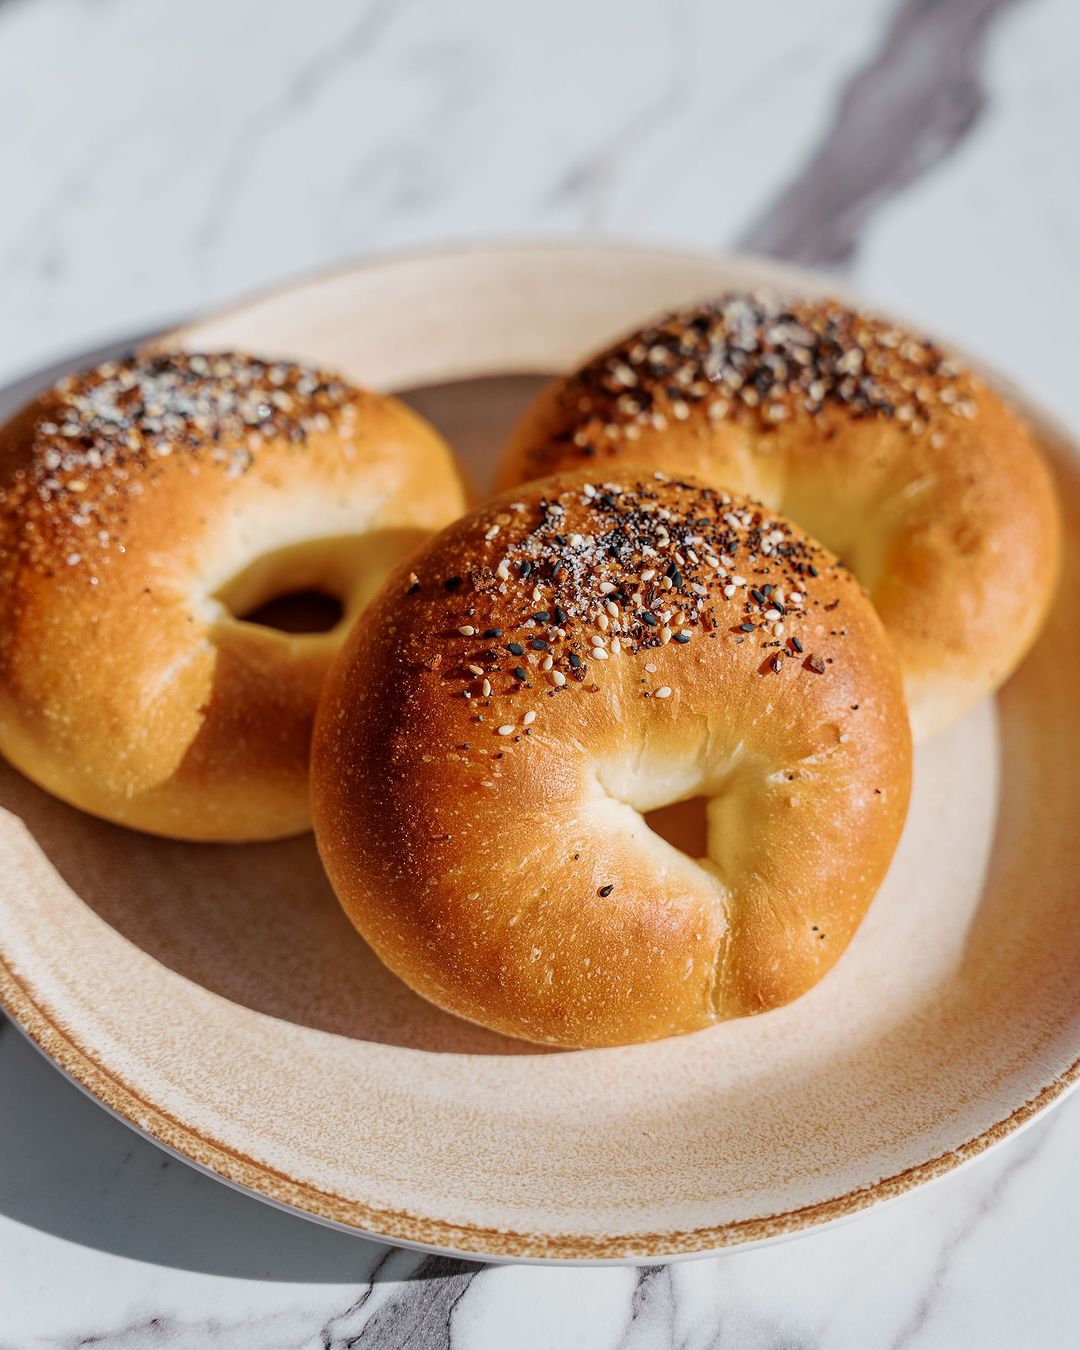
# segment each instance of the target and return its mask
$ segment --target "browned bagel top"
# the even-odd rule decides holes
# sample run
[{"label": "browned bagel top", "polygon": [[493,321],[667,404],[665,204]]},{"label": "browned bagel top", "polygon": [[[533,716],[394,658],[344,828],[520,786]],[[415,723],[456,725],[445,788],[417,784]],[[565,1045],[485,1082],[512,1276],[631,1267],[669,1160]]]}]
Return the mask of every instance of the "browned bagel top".
[{"label": "browned bagel top", "polygon": [[505,485],[583,464],[605,473],[622,464],[643,464],[751,494],[798,522],[847,561],[868,590],[898,650],[916,733],[940,730],[1008,676],[1037,634],[1056,581],[1060,530],[1051,479],[1030,434],[1009,406],[985,381],[927,340],[834,300],[786,300],[771,294],[734,294],[681,310],[631,334],[545,389],[519,423],[507,448],[500,479]]},{"label": "browned bagel top", "polygon": [[[895,659],[878,619],[852,575],[826,550],[778,514],[736,494],[628,468],[615,478],[572,472],[518,487],[450,525],[393,579],[357,625],[331,671],[320,707],[313,753],[313,815],[323,859],[346,910],[386,962],[426,996],[457,1013],[515,1035],[556,1044],[613,1044],[671,1034],[784,1002],[821,978],[850,938],[884,873],[904,819],[910,774],[910,738]],[[708,858],[692,859],[650,832],[639,813],[700,796],[709,802]]]}]

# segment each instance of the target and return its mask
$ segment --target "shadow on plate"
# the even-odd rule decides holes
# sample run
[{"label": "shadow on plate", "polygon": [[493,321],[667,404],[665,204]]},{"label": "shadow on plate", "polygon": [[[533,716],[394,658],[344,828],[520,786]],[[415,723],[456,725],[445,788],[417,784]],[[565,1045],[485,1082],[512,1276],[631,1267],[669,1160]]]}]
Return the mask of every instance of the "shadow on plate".
[{"label": "shadow on plate", "polygon": [[[264,844],[236,846],[200,845],[156,839],[107,824],[55,800],[6,766],[0,766],[0,806],[21,818],[43,852],[74,892],[113,928],[165,966],[229,1000],[281,1019],[352,1038],[426,1051],[497,1055],[546,1053],[543,1048],[505,1038],[446,1014],[416,996],[382,964],[346,920],[326,880],[311,836]],[[407,400],[435,422],[458,449],[474,482],[485,477],[507,430],[543,380],[537,376],[503,380],[474,380],[410,391]]]},{"label": "shadow on plate", "polygon": [[0,766],[0,806],[19,817],[65,883],[112,928],[169,969],[236,1003],[283,1020],[356,1039],[427,1051],[499,1055],[545,1053],[542,1048],[505,1038],[443,1012],[416,995],[383,965],[346,919],[326,879],[311,835],[265,844],[228,845],[196,844],[158,839],[100,821],[54,799],[6,766]]},{"label": "shadow on plate", "polygon": [[[310,836],[266,845],[204,846],[158,840],[109,825],[56,801],[6,766],[0,765],[0,806],[20,816],[40,847],[80,897],[106,922],[163,964],[220,995],[271,1015],[347,1036],[417,1049],[476,1054],[542,1054],[544,1050],[495,1035],[441,1012],[416,996],[382,965],[347,921],[328,886]],[[423,1280],[439,1290],[430,1297],[452,1304],[481,1265],[384,1246],[289,1214],[222,1184],[170,1156],[105,1111],[58,1072],[0,1013],[0,1067],[4,1106],[0,1114],[0,1211],[15,1221],[86,1246],[144,1262],[226,1277],[351,1285]],[[459,386],[417,391],[408,398],[460,446],[473,482],[484,481],[498,440],[542,380],[522,379],[490,386],[494,404],[483,419],[476,416],[476,392]],[[0,412],[10,411],[72,365],[68,361],[0,393]],[[404,1294],[386,1299],[368,1321],[409,1319],[413,1308],[431,1309]],[[130,346],[117,344],[92,354],[93,360],[113,357]],[[359,1306],[353,1303],[331,1322],[344,1324]]]}]

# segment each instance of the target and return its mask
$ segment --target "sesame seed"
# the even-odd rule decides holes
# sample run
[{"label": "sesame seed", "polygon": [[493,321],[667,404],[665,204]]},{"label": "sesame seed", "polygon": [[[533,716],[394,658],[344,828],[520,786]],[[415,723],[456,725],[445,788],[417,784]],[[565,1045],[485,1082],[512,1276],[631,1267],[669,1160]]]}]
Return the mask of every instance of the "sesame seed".
[{"label": "sesame seed", "polygon": [[537,714],[533,709],[524,714],[522,721],[525,726],[531,725],[536,720]]},{"label": "sesame seed", "polygon": [[[539,522],[495,519],[502,527],[508,581],[500,586],[479,551],[462,571],[474,593],[468,613],[481,616],[459,628],[482,632],[493,648],[472,660],[498,663],[502,651],[521,663],[503,667],[521,687],[546,676],[549,697],[584,677],[583,658],[593,666],[587,688],[595,691],[604,677],[603,662],[671,643],[678,650],[744,623],[737,636],[749,656],[756,640],[773,649],[753,657],[750,671],[759,671],[762,655],[772,662],[781,645],[786,588],[808,573],[817,547],[778,525],[765,509],[717,491],[675,481],[670,487],[594,483],[592,496],[564,491],[538,497]],[[516,598],[527,606],[513,617],[520,638],[495,647],[503,629],[482,627],[484,616],[506,615],[498,596],[514,607]],[[493,697],[491,682],[481,673],[490,663],[466,668],[476,679],[471,696]],[[749,602],[738,615],[725,618],[716,610],[734,601],[740,585],[749,588]],[[649,661],[642,680],[644,696],[653,697],[646,680],[656,673],[656,661]],[[743,574],[729,577],[720,560],[741,561]],[[532,724],[517,713],[518,740],[525,742]],[[527,596],[543,596],[530,613]],[[677,362],[669,378],[682,381]],[[789,638],[782,655],[795,654]],[[720,570],[717,587],[705,584]],[[662,698],[671,698],[672,688],[664,684]]]},{"label": "sesame seed", "polygon": [[462,636],[469,637],[475,635],[476,629],[470,625],[464,625],[459,627],[458,631]]},{"label": "sesame seed", "polygon": [[654,697],[661,699],[665,699],[671,696],[672,692],[671,688],[667,686],[662,686],[654,692]]},{"label": "sesame seed", "polygon": [[515,729],[512,724],[504,724],[497,729],[497,734],[500,736],[509,736],[513,734]]}]

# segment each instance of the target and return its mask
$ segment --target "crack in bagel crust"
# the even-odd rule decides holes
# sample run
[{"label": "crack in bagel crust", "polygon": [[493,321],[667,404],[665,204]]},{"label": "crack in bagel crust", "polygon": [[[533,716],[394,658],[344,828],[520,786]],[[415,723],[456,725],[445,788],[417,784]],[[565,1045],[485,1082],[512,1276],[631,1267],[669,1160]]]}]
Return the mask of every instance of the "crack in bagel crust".
[{"label": "crack in bagel crust", "polygon": [[917,736],[945,727],[1008,675],[1031,645],[1049,605],[1057,572],[1060,528],[1050,476],[1026,429],[994,390],[928,340],[832,300],[796,301],[765,293],[727,295],[662,318],[623,339],[541,393],[515,429],[504,458],[500,480],[506,485],[574,466],[647,465],[749,493],[790,517],[847,560],[868,590],[897,648]]},{"label": "crack in bagel crust", "polygon": [[226,601],[242,591],[258,604],[299,588],[326,586],[353,618],[394,565],[465,506],[461,478],[442,439],[404,405],[298,363],[235,354],[164,353],[110,363],[60,381],[0,429],[0,750],[24,773],[63,799],[114,821],[181,838],[229,840],[278,837],[308,827],[307,763],[314,712],[325,671],[345,632],[292,634],[237,621]]},{"label": "crack in bagel crust", "polygon": [[[313,815],[324,860],[344,908],[381,957],[417,990],[449,1010],[510,1034],[550,1044],[601,1045],[653,1039],[786,1002],[814,984],[840,955],[883,877],[904,820],[910,779],[910,737],[894,658],[871,606],[847,568],[784,517],[744,497],[660,474],[610,481],[583,473],[563,475],[507,493],[444,531],[393,580],[357,626],[332,669],[320,709],[313,756]],[[692,860],[648,830],[639,812],[705,795],[709,856]]]}]

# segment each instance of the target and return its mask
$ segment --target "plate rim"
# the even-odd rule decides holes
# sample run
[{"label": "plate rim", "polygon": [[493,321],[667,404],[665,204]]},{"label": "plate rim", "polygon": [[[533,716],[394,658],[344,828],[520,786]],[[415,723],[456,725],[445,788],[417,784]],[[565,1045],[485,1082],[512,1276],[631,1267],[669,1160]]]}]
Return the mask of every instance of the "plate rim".
[{"label": "plate rim", "polygon": [[579,1235],[529,1235],[508,1229],[456,1224],[428,1216],[371,1207],[293,1179],[205,1137],[145,1101],[101,1065],[38,1005],[0,953],[0,1003],[18,1030],[75,1086],[134,1132],[182,1162],[248,1196],[327,1227],[376,1242],[459,1259],[544,1265],[591,1266],[666,1264],[772,1245],[849,1221],[967,1167],[1032,1124],[1072,1093],[1080,1082],[1080,1056],[1029,1099],[964,1144],[877,1182],[808,1206],[720,1225],[607,1239]]},{"label": "plate rim", "polygon": [[[770,1214],[692,1229],[633,1233],[611,1238],[578,1234],[522,1233],[506,1228],[457,1223],[401,1210],[371,1206],[298,1181],[202,1134],[141,1098],[96,1058],[28,988],[0,949],[0,1005],[17,1028],[70,1081],[128,1127],[182,1161],[249,1196],[330,1227],[374,1241],[467,1260],[583,1265],[664,1263],[768,1245],[846,1221],[959,1170],[1024,1129],[1069,1095],[1080,1082],[1080,1055],[1013,1110],[958,1146],[870,1184],[812,1204]],[[336,277],[425,260],[444,262],[481,255],[620,251],[644,260],[664,258],[758,267],[796,287],[827,289],[842,297],[854,295],[850,287],[822,274],[768,258],[611,241],[562,239],[546,241],[513,240],[382,253],[323,269],[243,295],[240,299],[138,340],[155,346],[181,340],[187,331],[208,320],[228,317],[259,301],[282,297]],[[1077,438],[1062,420],[986,363],[965,353],[965,358],[1006,390],[1057,440],[1080,452]],[[34,370],[9,382],[13,388],[34,378]],[[122,349],[133,341],[121,339],[110,345]]]}]

